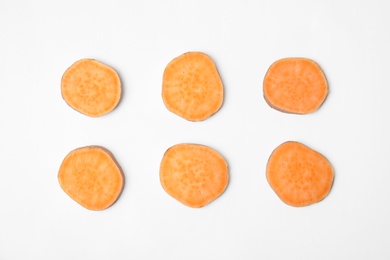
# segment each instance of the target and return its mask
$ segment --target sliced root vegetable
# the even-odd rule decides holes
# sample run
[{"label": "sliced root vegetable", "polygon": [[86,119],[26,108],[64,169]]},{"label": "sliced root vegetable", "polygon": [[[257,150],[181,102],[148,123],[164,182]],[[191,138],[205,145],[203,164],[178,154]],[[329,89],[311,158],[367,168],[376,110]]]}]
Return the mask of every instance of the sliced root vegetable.
[{"label": "sliced root vegetable", "polygon": [[197,208],[207,205],[221,195],[227,187],[229,178],[228,173],[228,167],[224,158],[217,152],[211,148],[206,146],[194,144],[178,144],[169,148],[164,155],[160,167],[160,181],[163,188],[168,194],[183,204],[190,207]]},{"label": "sliced root vegetable", "polygon": [[289,205],[297,207],[303,206],[307,206],[311,204],[316,203],[324,199],[330,191],[333,183],[334,175],[333,169],[330,163],[324,156],[310,148],[298,142],[289,141],[282,144],[273,151],[269,159],[266,170],[266,176],[269,184],[282,201]]},{"label": "sliced root vegetable", "polygon": [[207,119],[218,111],[222,105],[224,93],[223,85],[213,60],[205,54],[200,52],[188,52],[172,60],[166,67],[163,74],[162,95],[164,103],[168,110],[181,117],[190,121],[201,121]]},{"label": "sliced root vegetable", "polygon": [[116,71],[110,67],[98,61],[90,59],[83,59],[76,62],[67,69],[63,75],[61,83],[61,89],[62,97],[68,105],[77,111],[87,116],[96,117],[106,114],[113,110],[119,102],[121,97],[121,84],[120,79]]},{"label": "sliced root vegetable", "polygon": [[264,98],[271,107],[277,110],[284,112],[298,114],[307,114],[316,111],[322,104],[327,97],[328,89],[327,81],[323,72],[317,63],[307,58],[287,58],[276,61],[272,64],[266,73],[263,84]]},{"label": "sliced root vegetable", "polygon": [[85,208],[92,210],[103,210],[114,204],[120,195],[124,185],[124,175],[119,165],[110,151],[102,147],[96,146],[88,146],[73,150],[65,157],[60,167],[58,175],[59,184],[66,194],[70,196],[75,201]]}]

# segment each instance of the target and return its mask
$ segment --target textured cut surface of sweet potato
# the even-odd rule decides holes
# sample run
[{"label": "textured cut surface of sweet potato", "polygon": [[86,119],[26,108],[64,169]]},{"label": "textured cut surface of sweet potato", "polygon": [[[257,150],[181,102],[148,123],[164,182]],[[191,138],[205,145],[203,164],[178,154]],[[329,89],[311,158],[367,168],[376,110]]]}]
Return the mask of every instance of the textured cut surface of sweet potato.
[{"label": "textured cut surface of sweet potato", "polygon": [[62,76],[61,85],[61,89],[62,97],[68,105],[77,111],[85,115],[93,117],[101,116],[110,112],[116,107],[120,100],[121,96],[121,81],[116,71],[110,67],[102,63],[92,59],[83,59],[76,62],[69,67]]},{"label": "textured cut surface of sweet potato", "polygon": [[178,144],[169,148],[164,155],[160,167],[160,182],[165,191],[171,196],[183,204],[190,207],[197,208],[203,207],[211,202],[221,195],[227,187],[229,178],[228,173],[228,167],[224,158],[217,152],[211,148],[206,146],[195,144]]},{"label": "textured cut surface of sweet potato", "polygon": [[199,121],[207,119],[219,110],[223,102],[224,90],[222,82],[215,65],[212,59],[204,53],[198,52],[188,52],[177,57],[170,62],[166,67],[163,75],[162,96],[164,103],[168,110],[181,117],[190,121]]},{"label": "textured cut surface of sweet potato", "polygon": [[297,207],[310,205],[318,202],[324,199],[330,191],[333,183],[334,176],[334,172],[330,163],[323,155],[304,145],[298,142],[288,141],[277,147],[272,153],[268,161],[266,171],[266,176],[269,184],[282,201],[289,205]]},{"label": "textured cut surface of sweet potato", "polygon": [[108,208],[117,200],[120,195],[124,185],[124,176],[122,171],[111,152],[102,147],[96,146],[88,146],[73,150],[65,157],[60,167],[58,174],[59,184],[66,194],[82,206],[91,210],[102,210]]},{"label": "textured cut surface of sweet potato", "polygon": [[284,112],[298,114],[308,114],[316,111],[322,104],[326,98],[328,93],[328,85],[324,73],[317,63],[307,58],[287,58],[276,61],[272,64],[266,74],[263,83],[264,98],[271,107],[277,110]]}]

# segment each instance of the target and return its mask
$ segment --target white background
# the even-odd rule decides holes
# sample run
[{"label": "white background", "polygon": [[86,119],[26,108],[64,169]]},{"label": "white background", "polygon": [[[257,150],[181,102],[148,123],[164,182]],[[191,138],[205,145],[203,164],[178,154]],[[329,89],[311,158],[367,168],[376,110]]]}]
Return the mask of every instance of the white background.
[{"label": "white background", "polygon": [[[2,0],[0,7],[0,259],[171,259],[390,259],[390,140],[389,136],[390,88],[390,1],[309,1],[228,1],[224,0],[176,1],[11,1]],[[205,144],[219,151],[227,159],[230,170],[230,183],[224,194],[206,207],[196,210],[182,205],[167,195],[159,184],[159,165],[166,148],[181,142]],[[203,51],[215,61],[225,87],[224,104],[218,113],[204,122],[189,122],[169,112],[161,100],[162,74],[167,62],[186,51]],[[296,208],[283,204],[269,186],[265,177],[266,162],[273,149],[286,140],[299,141],[324,154],[334,166],[335,180],[332,191],[324,201],[308,207]],[[57,180],[57,173],[64,156],[73,149],[87,145],[100,145],[110,149],[122,167],[126,178],[124,190],[116,204],[104,211],[95,212],[84,209],[68,197],[61,189]],[[306,57],[317,61],[327,76],[330,90],[327,100],[317,112],[302,116],[281,113],[269,107],[262,96],[262,81],[268,67],[276,60],[285,57]],[[111,113],[99,118],[90,118],[71,109],[61,98],[60,81],[63,73],[72,63],[81,58],[93,58],[112,66],[120,75],[123,85],[123,95],[119,106]]]}]

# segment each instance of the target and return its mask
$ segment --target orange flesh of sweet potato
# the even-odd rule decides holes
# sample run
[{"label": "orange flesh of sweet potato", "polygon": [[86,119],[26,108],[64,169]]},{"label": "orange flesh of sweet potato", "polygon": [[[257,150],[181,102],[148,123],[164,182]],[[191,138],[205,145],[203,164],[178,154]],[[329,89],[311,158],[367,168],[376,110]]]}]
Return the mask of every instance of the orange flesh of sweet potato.
[{"label": "orange flesh of sweet potato", "polygon": [[304,58],[286,58],[277,61],[272,64],[266,73],[263,84],[264,98],[271,107],[275,109],[283,112],[299,114],[307,114],[316,111],[322,104],[326,98],[328,91],[328,85],[324,74],[320,67],[312,60]]},{"label": "orange flesh of sweet potato", "polygon": [[334,173],[331,165],[327,159],[321,154],[298,142],[289,141],[282,144],[273,151],[267,164],[266,173],[267,180],[274,191],[282,201],[289,205],[298,207],[303,206],[307,206],[311,204],[316,203],[324,199],[330,191],[333,183]]},{"label": "orange flesh of sweet potato", "polygon": [[166,67],[163,75],[162,96],[164,103],[168,110],[181,117],[190,121],[201,121],[207,119],[218,111],[222,105],[224,92],[223,85],[213,60],[205,54],[200,52],[188,52],[172,60]]},{"label": "orange flesh of sweet potato", "polygon": [[121,84],[119,76],[114,69],[98,61],[90,59],[83,59],[76,62],[67,69],[63,75],[61,83],[61,90],[62,96],[68,105],[77,111],[88,116],[95,117],[101,116],[110,112],[117,106],[121,97]]},{"label": "orange flesh of sweet potato", "polygon": [[113,204],[119,197],[124,185],[124,175],[119,165],[111,153],[106,148],[95,146],[89,146],[76,149],[70,152],[64,159],[60,167],[58,175],[59,184],[66,194],[67,194],[75,201],[85,208],[92,210],[102,210],[107,208]]},{"label": "orange flesh of sweet potato", "polygon": [[217,152],[211,148],[206,146],[194,144],[177,144],[166,151],[163,157],[160,167],[160,181],[163,188],[168,194],[183,204],[190,207],[197,208],[203,207],[211,202],[221,195],[227,187],[229,178],[228,173],[228,167],[224,158]]}]

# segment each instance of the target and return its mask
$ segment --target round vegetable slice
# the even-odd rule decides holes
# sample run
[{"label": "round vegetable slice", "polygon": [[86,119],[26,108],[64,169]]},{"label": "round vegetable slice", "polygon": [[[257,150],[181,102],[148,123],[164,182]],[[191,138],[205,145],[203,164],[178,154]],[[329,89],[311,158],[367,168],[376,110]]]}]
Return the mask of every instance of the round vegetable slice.
[{"label": "round vegetable slice", "polygon": [[73,150],[65,157],[60,167],[58,174],[59,184],[66,194],[82,206],[91,210],[103,210],[113,205],[120,195],[124,185],[124,175],[119,165],[110,151],[102,147],[96,146],[88,146]]},{"label": "round vegetable slice", "polygon": [[272,153],[268,161],[266,171],[266,175],[268,183],[281,200],[287,204],[295,207],[306,206],[316,203],[324,199],[330,191],[333,183],[334,175],[333,169],[329,161],[323,155],[312,149],[298,142],[288,141],[277,147]]},{"label": "round vegetable slice", "polygon": [[213,60],[205,54],[200,52],[188,52],[177,57],[170,62],[166,67],[163,74],[162,95],[163,101],[168,110],[185,119],[191,121],[201,121],[207,119],[218,111],[222,105],[224,92],[223,85]]},{"label": "round vegetable slice", "polygon": [[277,110],[284,112],[298,114],[308,114],[316,111],[326,99],[328,91],[328,85],[324,73],[317,63],[307,58],[284,58],[273,63],[268,70],[265,76],[263,83],[264,98],[271,107]]},{"label": "round vegetable slice", "polygon": [[169,148],[164,155],[160,167],[160,181],[163,188],[168,194],[183,204],[190,207],[197,208],[203,207],[211,202],[221,195],[227,187],[229,178],[228,173],[228,167],[224,158],[217,152],[211,148],[203,145],[193,144],[178,144]]},{"label": "round vegetable slice", "polygon": [[116,71],[110,67],[98,61],[91,59],[83,59],[76,62],[69,67],[62,76],[61,89],[62,97],[68,105],[77,111],[85,115],[93,117],[99,117],[112,111],[116,107],[120,100],[121,96],[121,81]]}]

